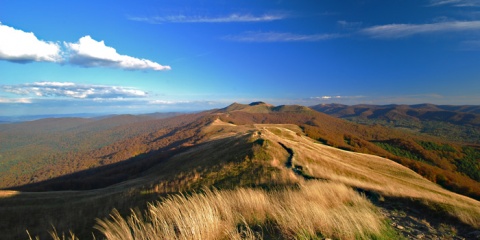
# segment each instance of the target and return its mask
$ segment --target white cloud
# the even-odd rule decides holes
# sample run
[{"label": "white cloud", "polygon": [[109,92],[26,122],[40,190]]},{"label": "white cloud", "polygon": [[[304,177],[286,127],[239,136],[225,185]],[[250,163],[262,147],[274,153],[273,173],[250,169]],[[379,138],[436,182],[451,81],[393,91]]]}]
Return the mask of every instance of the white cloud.
[{"label": "white cloud", "polygon": [[152,104],[167,105],[174,104],[184,104],[192,102],[190,101],[177,101],[161,100],[152,100],[147,103]]},{"label": "white cloud", "polygon": [[431,0],[431,5],[429,6],[434,6],[449,5],[457,7],[475,7],[480,6],[480,0]]},{"label": "white cloud", "polygon": [[5,85],[1,87],[5,92],[13,93],[19,95],[27,95],[39,97],[61,97],[81,99],[111,99],[134,98],[142,98],[147,97],[148,93],[134,88],[115,86],[91,85],[85,85],[68,82],[35,82],[33,83],[15,85]]},{"label": "white cloud", "polygon": [[0,97],[0,104],[6,104],[17,103],[21,103],[25,104],[32,103],[31,99],[25,98],[4,98]]},{"label": "white cloud", "polygon": [[320,97],[312,97],[309,99],[314,100],[324,100],[337,99],[354,98],[360,98],[363,96],[322,96]]},{"label": "white cloud", "polygon": [[112,47],[106,46],[104,41],[97,41],[88,36],[81,37],[77,43],[70,43],[64,42],[65,49],[56,43],[39,40],[32,32],[26,32],[4,25],[0,23],[0,60],[6,60],[11,62],[24,63],[36,61],[37,62],[49,62],[66,63],[86,67],[106,67],[119,68],[129,70],[153,70],[157,71],[164,70],[170,70],[171,66],[164,66],[150,60],[137,58],[125,55],[121,55]]},{"label": "white cloud", "polygon": [[412,35],[429,33],[442,32],[448,32],[471,31],[476,31],[480,30],[480,21],[450,21],[448,22],[442,22],[427,24],[392,24],[375,26],[363,29],[361,32],[362,33],[375,38],[398,38],[407,37]]},{"label": "white cloud", "polygon": [[306,35],[290,33],[274,32],[253,32],[249,31],[239,35],[229,35],[224,37],[223,39],[232,41],[247,42],[310,42],[319,41],[337,38],[343,36],[339,34],[314,34]]},{"label": "white cloud", "polygon": [[144,70],[149,69],[157,71],[164,70],[170,70],[171,66],[164,66],[146,59],[140,59],[125,55],[121,55],[113,48],[105,45],[104,41],[97,41],[88,36],[84,36],[76,43],[64,43],[68,50],[68,63],[85,67],[111,67],[132,70]]},{"label": "white cloud", "polygon": [[0,23],[0,59],[1,59],[13,62],[18,62],[22,63],[35,61],[40,62],[59,62],[62,60],[60,46],[56,43],[39,40],[32,32],[25,32],[21,30],[18,30]]},{"label": "white cloud", "polygon": [[195,16],[175,15],[160,17],[162,16],[150,17],[129,17],[130,20],[137,21],[146,22],[154,24],[167,23],[220,23],[243,22],[265,22],[279,20],[283,19],[288,16],[284,14],[266,14],[257,16],[249,14],[242,14],[234,13],[227,16],[212,17],[202,16]]}]

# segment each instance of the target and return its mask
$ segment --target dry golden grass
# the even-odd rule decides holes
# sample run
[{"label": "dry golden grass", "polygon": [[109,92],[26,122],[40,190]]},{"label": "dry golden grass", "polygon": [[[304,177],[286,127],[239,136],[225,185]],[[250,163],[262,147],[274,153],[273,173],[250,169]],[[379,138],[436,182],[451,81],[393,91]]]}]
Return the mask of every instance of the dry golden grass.
[{"label": "dry golden grass", "polygon": [[[286,151],[279,143],[293,151],[292,165],[301,167],[303,175],[327,180],[327,182],[308,182],[297,176],[280,171],[276,174],[292,183],[300,183],[300,189],[266,192],[262,190],[246,189],[211,191],[191,196],[176,195],[150,206],[146,214],[134,213],[126,220],[116,213],[112,214],[112,220],[99,220],[98,229],[102,231],[108,239],[124,239],[125,234],[131,233],[132,239],[150,239],[149,235],[170,239],[215,239],[245,237],[258,238],[260,232],[251,230],[259,227],[275,232],[276,237],[291,238],[312,238],[318,236],[343,239],[368,238],[381,235],[382,229],[382,220],[368,201],[355,192],[350,187],[376,192],[385,196],[417,200],[426,206],[442,213],[448,214],[473,227],[480,227],[480,203],[467,197],[450,192],[432,183],[410,170],[394,162],[384,158],[345,151],[315,143],[310,139],[300,134],[295,126],[281,125],[259,125],[238,127],[217,122],[210,130],[215,129],[214,139],[228,138],[241,132],[243,137],[246,129],[250,141],[262,140],[268,144],[255,146],[254,157],[279,169],[285,169],[285,157]],[[201,147],[210,150],[203,153],[197,149],[179,156],[178,161],[184,159],[190,161],[209,159],[213,145],[207,145]]]},{"label": "dry golden grass", "polygon": [[[417,200],[426,206],[456,218],[464,223],[476,228],[480,228],[480,202],[462,195],[456,194],[444,189],[420,176],[411,170],[392,161],[381,157],[365,154],[350,152],[327,146],[322,144],[314,143],[312,139],[294,134],[291,130],[283,129],[280,134],[267,128],[262,130],[262,136],[274,141],[278,141],[294,151],[293,164],[302,167],[303,173],[316,178],[326,179],[330,181],[342,183],[348,186],[376,192],[385,196]],[[288,132],[291,137],[284,137]]]},{"label": "dry golden grass", "polygon": [[[51,193],[23,193],[11,198],[7,197],[10,193],[4,193],[3,203],[35,198],[37,202],[59,205],[72,200],[72,206],[81,206],[85,209],[93,204],[105,204],[106,213],[110,213],[109,200],[124,198],[126,203],[131,198],[142,198],[147,193],[160,193],[164,194],[199,189],[203,186],[215,186],[223,189],[188,195],[171,195],[162,201],[150,204],[144,214],[134,210],[126,219],[114,211],[109,219],[97,220],[97,228],[109,239],[246,239],[268,238],[303,239],[322,237],[345,239],[369,239],[375,237],[381,238],[388,229],[372,204],[352,189],[362,189],[386,196],[417,201],[434,210],[451,216],[473,227],[480,228],[480,203],[467,197],[449,192],[399,164],[384,158],[345,151],[319,144],[301,134],[301,129],[294,125],[263,125],[237,126],[219,121],[215,122],[202,131],[209,136],[207,140],[189,150],[175,156],[146,172],[143,177],[95,191]],[[285,148],[293,151],[292,164],[303,174],[297,174],[285,165],[291,154]],[[255,186],[277,187],[285,185],[291,187],[268,191],[246,187]],[[324,180],[322,181],[306,181],[305,176]],[[231,190],[237,186],[244,187]]]},{"label": "dry golden grass", "polygon": [[[342,184],[319,182],[315,181],[300,185],[299,189],[290,189],[268,192],[257,189],[217,190],[194,194],[190,196],[180,195],[175,195],[149,206],[147,211],[143,214],[134,212],[125,220],[114,210],[110,220],[99,220],[96,228],[102,232],[107,239],[253,239],[262,238],[263,234],[270,234],[281,233],[275,237],[288,239],[297,238],[301,239],[319,237],[325,237],[343,239],[369,239],[374,236],[380,236],[385,226],[382,219],[371,203],[351,189]],[[262,227],[264,232],[253,231],[252,228]]]}]

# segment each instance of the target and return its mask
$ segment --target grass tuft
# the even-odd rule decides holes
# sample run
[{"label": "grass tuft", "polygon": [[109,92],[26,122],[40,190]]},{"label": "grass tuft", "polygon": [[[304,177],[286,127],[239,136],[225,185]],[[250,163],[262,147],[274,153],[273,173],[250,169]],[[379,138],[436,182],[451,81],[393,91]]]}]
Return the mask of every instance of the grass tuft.
[{"label": "grass tuft", "polygon": [[169,197],[160,202],[150,204],[147,211],[143,214],[132,212],[128,218],[122,218],[116,210],[109,219],[98,220],[97,229],[104,234],[106,239],[222,239],[226,238],[239,239],[261,239],[263,232],[252,230],[261,228],[269,235],[281,236],[287,239],[293,238],[306,239],[324,237],[343,239],[369,239],[373,236],[379,237],[384,230],[383,220],[370,202],[353,190],[342,184],[320,182],[316,181],[300,185],[299,189],[287,189],[268,192],[260,189],[210,190],[188,196],[180,194]]}]

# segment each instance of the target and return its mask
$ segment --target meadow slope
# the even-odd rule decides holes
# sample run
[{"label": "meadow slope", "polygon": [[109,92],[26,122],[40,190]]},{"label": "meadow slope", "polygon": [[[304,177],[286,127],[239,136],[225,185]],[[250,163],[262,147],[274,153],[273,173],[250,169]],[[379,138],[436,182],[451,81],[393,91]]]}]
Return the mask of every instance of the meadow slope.
[{"label": "meadow slope", "polygon": [[216,119],[198,129],[204,138],[192,147],[161,162],[138,178],[98,190],[33,193],[2,191],[0,201],[0,213],[9,220],[0,222],[0,230],[7,239],[26,238],[25,228],[34,236],[47,237],[52,224],[60,234],[70,230],[82,239],[91,238],[92,231],[98,238],[117,239],[127,233],[136,238],[155,239],[156,234],[164,234],[168,238],[186,239],[191,238],[267,238],[271,237],[283,239],[324,237],[347,239],[388,239],[400,237],[389,221],[373,203],[384,202],[404,202],[408,205],[417,206],[425,221],[430,221],[434,212],[444,223],[456,229],[456,234],[463,236],[480,227],[480,203],[470,198],[450,192],[427,180],[411,170],[385,158],[342,150],[322,144],[304,135],[301,128],[296,125],[284,124],[268,124],[236,125]]}]

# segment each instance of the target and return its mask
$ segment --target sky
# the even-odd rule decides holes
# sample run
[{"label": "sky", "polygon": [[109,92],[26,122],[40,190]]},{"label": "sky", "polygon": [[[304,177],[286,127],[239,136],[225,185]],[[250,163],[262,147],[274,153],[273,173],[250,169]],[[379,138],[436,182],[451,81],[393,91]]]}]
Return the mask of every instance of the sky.
[{"label": "sky", "polygon": [[312,105],[324,103],[363,104],[413,104],[426,103],[456,105],[480,105],[480,0],[332,0],[316,1],[202,0],[76,1],[0,0],[0,116],[91,113],[140,113],[174,111],[194,111],[224,107],[234,102],[247,103],[255,101],[264,101],[275,105],[288,104]]}]

